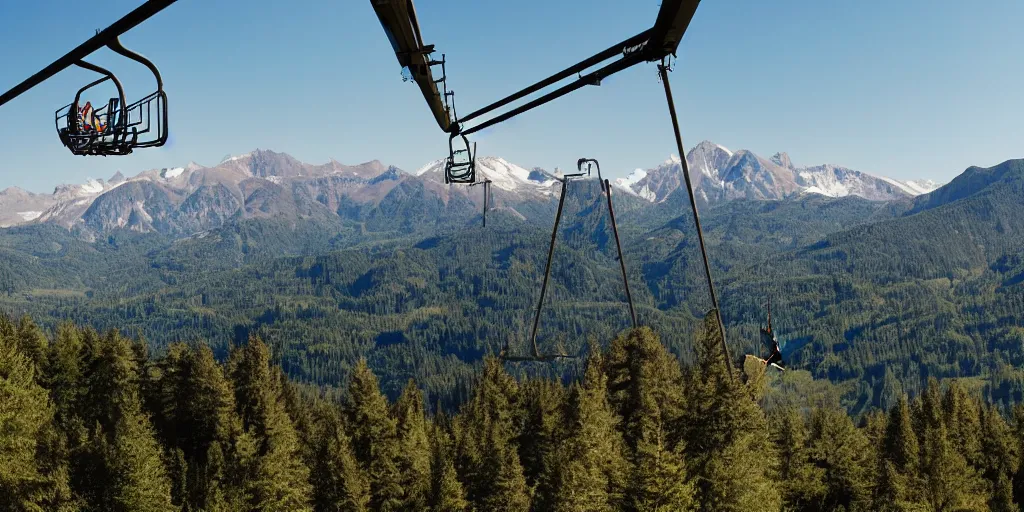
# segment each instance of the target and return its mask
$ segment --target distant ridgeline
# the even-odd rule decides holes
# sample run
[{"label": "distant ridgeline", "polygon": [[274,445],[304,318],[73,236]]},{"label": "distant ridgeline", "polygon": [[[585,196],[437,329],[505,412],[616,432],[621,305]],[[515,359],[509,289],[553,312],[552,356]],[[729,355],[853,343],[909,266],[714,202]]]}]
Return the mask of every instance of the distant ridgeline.
[{"label": "distant ridgeline", "polygon": [[48,339],[28,316],[16,322],[0,317],[0,493],[8,510],[266,510],[310,511],[414,510],[418,511],[639,510],[706,511],[729,510],[1017,510],[1021,500],[1024,406],[1014,407],[1012,421],[956,381],[941,387],[934,378],[913,401],[900,393],[891,408],[851,419],[828,383],[812,381],[807,371],[774,372],[756,361],[730,376],[721,356],[717,320],[710,314],[698,327],[688,365],[682,366],[648,327],[622,333],[601,350],[595,348],[570,382],[538,378],[514,379],[493,356],[469,375],[466,399],[450,414],[428,414],[420,381],[409,380],[396,400],[388,400],[364,360],[356,361],[343,386],[327,392],[291,381],[273,362],[270,348],[255,336],[232,350],[223,364],[204,343],[173,344],[155,358],[144,345],[113,331],[101,333],[63,322]]},{"label": "distant ridgeline", "polygon": [[[251,335],[261,336],[289,378],[327,388],[340,387],[363,357],[378,376],[386,396],[397,400],[409,378],[416,378],[433,404],[452,407],[467,400],[484,357],[508,345],[510,353],[526,353],[555,207],[550,174],[526,171],[496,158],[480,164],[482,174],[494,177],[494,209],[481,229],[479,188],[447,187],[431,181],[431,167],[414,176],[379,164],[309,166],[283,155],[266,151],[229,159],[213,169],[191,166],[119,183],[93,199],[83,213],[51,208],[32,223],[0,230],[0,309],[16,316],[28,313],[51,335],[62,320],[142,337],[156,354],[178,341],[204,343],[222,361]],[[787,365],[836,384],[842,403],[854,416],[874,408],[891,409],[903,394],[919,396],[929,378],[959,379],[964,387],[1006,407],[1024,400],[1024,161],[1014,160],[986,169],[973,167],[933,193],[882,201],[804,193],[777,199],[711,201],[701,208],[734,362],[748,354],[765,355],[757,330],[771,297],[774,321]],[[616,191],[616,214],[639,323],[659,334],[664,345],[685,363],[692,363],[693,335],[709,304],[686,195],[668,192],[672,162],[661,172],[650,171],[637,194]],[[597,182],[571,182],[538,339],[541,348],[581,355],[615,337],[630,325],[611,229]],[[728,168],[795,172],[787,157],[772,162],[708,146]],[[584,371],[581,360],[548,365],[508,365],[517,376],[574,377]],[[660,197],[646,199],[641,192],[657,180]],[[187,194],[197,175],[208,185]]]}]

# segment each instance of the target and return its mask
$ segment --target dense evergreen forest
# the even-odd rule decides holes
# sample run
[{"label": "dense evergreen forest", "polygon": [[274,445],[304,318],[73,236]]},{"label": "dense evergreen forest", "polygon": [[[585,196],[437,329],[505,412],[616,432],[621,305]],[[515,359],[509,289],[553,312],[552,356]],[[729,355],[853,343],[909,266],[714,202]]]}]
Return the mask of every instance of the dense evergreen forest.
[{"label": "dense evergreen forest", "polygon": [[[326,388],[341,388],[362,358],[379,377],[381,390],[395,401],[411,377],[421,384],[427,403],[451,411],[470,397],[469,383],[487,357],[507,346],[511,354],[526,353],[550,236],[551,205],[536,203],[528,221],[503,208],[490,212],[486,229],[471,212],[446,218],[442,203],[411,196],[392,204],[375,219],[325,221],[281,216],[239,220],[185,237],[115,230],[97,239],[47,223],[0,230],[0,310],[17,317],[29,313],[49,335],[65,320],[103,332],[114,327],[144,340],[160,356],[175,342],[202,342],[221,360],[255,334],[270,346],[289,379]],[[926,198],[885,203],[810,195],[779,201],[732,201],[701,212],[734,363],[741,366],[745,354],[766,355],[757,333],[769,297],[786,362],[836,386],[841,405],[856,417],[873,409],[891,410],[901,396],[919,397],[930,379],[957,379],[974,393],[1007,409],[1024,400],[1024,215],[1024,161],[1017,160],[988,169],[973,168]],[[567,200],[538,337],[541,349],[585,356],[592,348],[603,347],[630,324],[613,237],[598,184],[578,182]],[[678,194],[656,204],[616,199],[627,269],[640,324],[660,334],[662,344],[684,364],[693,364],[693,334],[710,305],[688,199]],[[509,367],[514,376],[569,379],[584,371],[579,360],[550,365]]]},{"label": "dense evergreen forest", "polygon": [[0,509],[16,511],[303,511],[528,511],[543,511],[974,510],[1013,511],[1024,498],[1024,471],[1019,460],[1024,441],[1024,405],[1005,411],[986,402],[953,379],[942,386],[933,378],[915,399],[901,394],[889,410],[850,417],[826,385],[819,393],[793,393],[793,387],[809,373],[768,371],[752,358],[732,375],[726,370],[715,321],[710,314],[697,328],[689,365],[669,353],[651,328],[623,331],[603,350],[593,347],[579,374],[566,381],[541,378],[514,379],[497,359],[489,356],[471,377],[468,399],[453,413],[429,413],[420,384],[410,379],[396,400],[388,401],[364,359],[357,362],[341,389],[324,390],[291,381],[276,364],[277,355],[256,336],[231,350],[222,363],[205,343],[171,344],[161,356],[151,356],[143,340],[63,323],[50,340],[29,317],[0,323]]}]

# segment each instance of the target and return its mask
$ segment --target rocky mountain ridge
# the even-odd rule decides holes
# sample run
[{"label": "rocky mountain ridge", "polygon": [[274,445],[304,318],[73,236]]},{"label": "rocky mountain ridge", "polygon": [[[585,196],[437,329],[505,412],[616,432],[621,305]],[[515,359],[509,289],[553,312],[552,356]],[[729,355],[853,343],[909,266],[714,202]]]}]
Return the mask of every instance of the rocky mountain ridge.
[{"label": "rocky mountain ridge", "polygon": [[[228,156],[211,168],[192,162],[183,167],[147,170],[128,178],[119,171],[108,180],[91,179],[80,185],[58,185],[52,194],[36,194],[13,187],[0,192],[0,227],[36,222],[51,223],[82,232],[87,238],[117,229],[172,234],[185,236],[238,219],[282,216],[293,219],[346,220],[396,224],[424,222],[452,213],[470,217],[483,206],[482,188],[443,184],[444,159],[435,160],[410,173],[375,160],[350,166],[333,160],[323,164],[308,164],[284,153],[258,149],[242,155]],[[832,165],[798,168],[784,152],[765,159],[747,150],[733,151],[707,140],[690,150],[687,160],[696,192],[704,204],[716,204],[737,199],[760,200],[784,199],[814,193],[832,197],[857,196],[876,201],[909,198],[936,188],[932,182],[902,182]],[[521,167],[500,157],[478,157],[478,179],[492,180],[491,206],[525,220],[533,212],[546,212],[558,196],[560,171]],[[639,170],[614,182],[617,187],[649,203],[661,203],[684,185],[679,157],[673,157],[653,169]]]}]

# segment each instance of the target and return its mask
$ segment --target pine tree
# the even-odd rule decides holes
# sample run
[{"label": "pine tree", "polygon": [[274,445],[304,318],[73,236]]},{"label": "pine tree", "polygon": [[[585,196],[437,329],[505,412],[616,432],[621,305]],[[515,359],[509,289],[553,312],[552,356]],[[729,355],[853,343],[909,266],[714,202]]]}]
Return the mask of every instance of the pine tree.
[{"label": "pine tree", "polygon": [[171,484],[163,459],[162,450],[148,417],[143,410],[139,384],[140,374],[130,341],[115,331],[110,331],[101,339],[89,340],[98,354],[88,381],[88,391],[94,424],[90,445],[91,459],[84,468],[91,468],[98,463],[102,465],[102,471],[84,475],[87,480],[84,484],[95,508],[114,511],[163,511],[171,508]]},{"label": "pine tree", "polygon": [[405,493],[400,484],[400,475],[397,463],[398,453],[397,423],[390,413],[386,399],[379,389],[377,379],[367,365],[365,359],[361,359],[351,373],[344,405],[344,411],[347,425],[351,434],[353,452],[362,469],[369,477],[371,493],[371,509],[383,511],[395,511],[401,509]]},{"label": "pine tree", "polygon": [[311,471],[310,479],[313,489],[314,510],[318,512],[361,512],[369,510],[370,496],[370,485],[352,451],[350,440],[345,432],[339,412],[331,406],[321,405],[315,413],[315,431],[311,456],[309,460]]},{"label": "pine tree", "polygon": [[1016,512],[1020,509],[1013,501],[1012,479],[1020,461],[1019,446],[1013,440],[1010,428],[994,406],[989,405],[981,408],[981,428],[979,452],[980,467],[983,477],[989,482],[991,490],[988,506],[993,512]]},{"label": "pine tree", "polygon": [[960,510],[984,510],[986,506],[982,483],[962,454],[956,452],[942,418],[942,412],[937,380],[930,378],[921,400],[919,423],[923,425],[920,472],[924,498],[933,510],[939,511]]},{"label": "pine tree", "polygon": [[[82,504],[80,499],[72,497],[76,494],[72,488],[72,475],[78,458],[75,454],[87,451],[85,446],[87,433],[83,421],[77,412],[81,398],[87,392],[84,374],[86,366],[88,365],[80,331],[68,321],[59,325],[54,342],[49,345],[44,383],[49,388],[54,407],[54,415],[51,427],[47,435],[47,456],[49,460],[47,464],[53,474],[60,475],[57,480],[63,483],[59,487],[60,500],[69,503],[73,502],[76,508]],[[59,510],[60,506],[55,505],[50,509]]]},{"label": "pine tree", "polygon": [[430,463],[431,455],[422,393],[411,378],[393,408],[393,415],[397,422],[397,440],[398,446],[397,467],[401,476],[399,484],[404,492],[401,509],[407,511],[421,511],[427,509],[431,485],[431,472]]},{"label": "pine tree", "polygon": [[[629,331],[613,340],[607,352],[605,367],[608,380],[608,394],[611,405],[622,420],[620,424],[624,439],[631,451],[635,452],[643,432],[652,422],[661,423],[668,429],[678,423],[683,411],[682,374],[678,361],[665,350],[658,337],[650,328],[643,327]],[[670,450],[679,442],[678,436],[667,440]]]},{"label": "pine tree", "polygon": [[1012,410],[1012,421],[1011,425],[1014,441],[1014,445],[1021,455],[1020,459],[1013,474],[1012,481],[1014,503],[1020,504],[1024,503],[1024,404],[1016,404]]},{"label": "pine tree", "polygon": [[87,356],[80,331],[72,324],[65,322],[58,327],[55,342],[50,347],[45,381],[51,392],[56,408],[56,423],[64,431],[72,431],[71,423],[77,416],[79,399],[86,393],[84,378],[87,364]]},{"label": "pine tree", "polygon": [[694,489],[683,453],[684,442],[679,435],[672,435],[682,415],[683,402],[682,377],[679,364],[664,348],[653,331],[645,327],[627,332],[613,341],[603,362],[607,380],[610,404],[622,419],[620,426],[628,458],[633,469],[627,485],[625,503],[627,510],[688,510],[693,506]]},{"label": "pine tree", "polygon": [[113,479],[109,484],[109,499],[105,500],[109,510],[116,511],[162,512],[171,509],[171,483],[162,458],[161,449],[154,432],[143,412],[140,403],[136,406],[127,406],[114,427],[112,439],[106,446],[107,471]]},{"label": "pine tree", "polygon": [[29,315],[24,315],[18,323],[17,328],[18,347],[20,351],[28,357],[35,364],[37,378],[42,378],[46,369],[46,365],[48,362],[48,340],[41,330]]},{"label": "pine tree", "polygon": [[862,416],[859,427],[863,432],[868,441],[868,465],[867,470],[869,475],[877,476],[877,470],[880,466],[879,463],[880,453],[887,426],[887,420],[886,411],[875,409]]},{"label": "pine tree", "polygon": [[825,489],[820,506],[825,510],[867,510],[869,495],[869,484],[864,470],[869,460],[868,456],[867,439],[861,431],[857,430],[849,416],[842,409],[816,409],[812,415],[809,442],[809,458],[816,468],[822,470],[822,479]]},{"label": "pine tree", "polygon": [[778,455],[780,492],[786,507],[795,510],[810,510],[821,509],[827,491],[824,481],[824,470],[811,463],[808,435],[804,419],[793,406],[779,413],[772,430],[775,434],[772,445],[778,447]]},{"label": "pine tree", "polygon": [[890,410],[880,451],[879,467],[876,473],[878,480],[875,486],[873,509],[881,511],[894,511],[909,510],[917,505],[917,490],[919,455],[918,439],[913,427],[909,404],[905,395],[898,399],[896,405]]},{"label": "pine tree", "polygon": [[625,507],[625,494],[630,470],[625,455],[625,444],[617,427],[618,421],[607,398],[607,378],[604,373],[602,356],[595,350],[590,355],[582,384],[574,384],[569,393],[567,417],[567,431],[565,437],[554,450],[554,457],[548,467],[549,475],[544,478],[552,483],[553,490],[550,509],[558,512],[583,511],[593,512],[619,510]]},{"label": "pine tree", "polygon": [[231,442],[241,423],[235,412],[234,394],[230,383],[208,347],[204,346],[189,348],[181,344],[172,344],[162,359],[152,367],[155,371],[150,374],[151,406],[155,411],[154,421],[164,445],[175,452],[173,459],[178,476],[174,500],[187,504],[188,509],[206,510],[218,503],[224,503],[231,491],[223,488],[229,476],[225,473],[236,469]]},{"label": "pine tree", "polygon": [[966,459],[969,464],[976,466],[980,465],[981,435],[980,413],[978,401],[970,396],[958,381],[953,380],[949,384],[942,401],[942,409],[943,421],[948,431],[952,448]]},{"label": "pine tree", "polygon": [[565,436],[563,425],[563,407],[565,391],[560,383],[545,379],[531,379],[521,384],[520,393],[523,415],[522,426],[516,442],[520,458],[522,462],[527,486],[533,490],[533,509],[538,510],[548,510],[553,499],[554,483],[551,479],[543,477],[550,473],[554,462],[552,458],[555,447],[563,443]]},{"label": "pine tree", "polygon": [[489,356],[484,359],[482,374],[470,401],[463,405],[462,413],[453,424],[458,450],[456,465],[465,485],[468,501],[479,510],[496,510],[504,512],[515,512],[529,510],[530,499],[521,462],[516,447],[513,442],[518,433],[516,422],[518,417],[519,389],[514,379],[506,373],[497,358]]},{"label": "pine tree", "polygon": [[695,503],[695,484],[687,478],[687,470],[680,444],[674,449],[669,448],[662,424],[656,424],[642,430],[634,457],[634,469],[627,495],[627,505],[629,510],[644,511],[676,511],[699,510],[699,504]]},{"label": "pine tree", "polygon": [[40,457],[54,454],[45,447],[54,433],[51,427],[54,416],[54,408],[48,399],[47,391],[37,383],[35,363],[32,356],[19,350],[18,340],[11,336],[0,336],[0,503],[0,507],[9,510],[72,510],[74,506],[70,499],[66,469],[61,462]]},{"label": "pine tree", "polygon": [[442,413],[438,415],[437,420],[431,429],[432,434],[431,449],[431,505],[430,510],[434,512],[464,512],[469,506],[464,489],[458,477],[454,461],[454,451],[453,442],[447,430],[447,422]]},{"label": "pine tree", "polygon": [[700,510],[777,510],[782,502],[779,492],[770,478],[771,468],[775,466],[775,451],[766,448],[770,444],[765,416],[737,377],[729,374],[723,357],[721,337],[714,310],[706,315],[702,330],[697,335],[695,365],[686,379],[685,394],[686,408],[679,422],[685,445],[685,454],[690,475],[697,482],[696,495]]},{"label": "pine tree", "polygon": [[271,370],[269,350],[263,342],[253,336],[246,346],[235,350],[229,362],[234,387],[236,408],[249,439],[235,440],[240,460],[246,459],[245,450],[237,447],[239,443],[252,442],[254,450],[243,478],[252,510],[266,511],[289,510],[311,510],[308,504],[311,493],[308,468],[301,461],[301,451],[293,423],[286,413],[279,373]]}]

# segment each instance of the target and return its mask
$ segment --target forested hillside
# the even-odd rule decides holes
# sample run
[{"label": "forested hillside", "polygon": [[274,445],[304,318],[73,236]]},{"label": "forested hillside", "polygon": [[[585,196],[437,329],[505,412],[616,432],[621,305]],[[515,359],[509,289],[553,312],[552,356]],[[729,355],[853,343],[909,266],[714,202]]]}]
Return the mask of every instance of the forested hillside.
[{"label": "forested hillside", "polygon": [[[143,336],[156,355],[177,341],[203,341],[220,360],[255,333],[271,346],[290,379],[325,387],[339,387],[362,357],[379,376],[384,394],[396,400],[410,377],[420,382],[429,401],[451,410],[470,396],[467,383],[489,353],[526,354],[550,236],[551,202],[491,210],[485,229],[476,215],[446,217],[443,203],[426,203],[412,183],[373,211],[338,220],[292,217],[285,213],[242,219],[184,238],[118,229],[94,241],[48,223],[0,229],[0,308],[16,316],[31,314],[51,334],[62,320]],[[832,198],[811,194],[780,201],[731,201],[701,213],[733,359],[738,365],[746,354],[765,355],[756,332],[770,297],[786,362],[837,385],[843,405],[853,414],[892,407],[901,394],[917,397],[930,377],[958,379],[987,398],[1008,406],[1024,400],[1024,235],[1024,174],[1018,160],[988,169],[973,168],[947,186],[917,200],[874,202],[857,197]],[[595,180],[571,182],[538,336],[541,349],[583,356],[630,325],[606,203]],[[653,205],[618,193],[615,198],[627,269],[640,325],[651,327],[683,362],[692,362],[692,332],[710,306],[691,215],[678,192]],[[582,370],[580,359],[551,365],[521,364],[508,366],[518,376],[570,377]]]},{"label": "forested hillside", "polygon": [[357,362],[342,388],[327,393],[291,382],[276,365],[277,354],[255,336],[232,350],[223,364],[204,343],[172,344],[161,356],[151,356],[145,345],[115,331],[101,332],[64,323],[49,340],[30,318],[0,320],[0,494],[5,510],[261,511],[466,510],[804,511],[821,510],[1018,510],[1024,491],[1020,457],[1024,435],[1024,406],[1007,415],[955,381],[941,387],[933,378],[918,398],[899,396],[889,411],[850,418],[827,387],[818,389],[806,371],[769,372],[752,360],[732,376],[726,371],[713,315],[696,330],[689,365],[680,365],[649,328],[622,332],[603,350],[593,349],[581,371],[567,382],[540,378],[515,380],[494,357],[472,374],[468,398],[454,414],[429,414],[420,384],[411,379],[396,400],[388,400],[379,389],[377,377],[364,361]]}]

